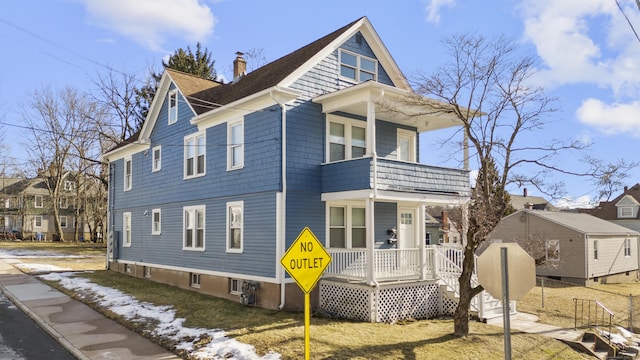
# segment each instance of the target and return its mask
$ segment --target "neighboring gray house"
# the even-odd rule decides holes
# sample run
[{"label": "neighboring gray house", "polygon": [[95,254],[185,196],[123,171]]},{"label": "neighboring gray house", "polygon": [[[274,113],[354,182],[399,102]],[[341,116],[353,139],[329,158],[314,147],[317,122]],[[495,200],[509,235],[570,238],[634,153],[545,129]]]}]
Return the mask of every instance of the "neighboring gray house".
[{"label": "neighboring gray house", "polygon": [[536,275],[584,285],[590,282],[625,282],[638,280],[638,249],[640,233],[584,213],[532,210],[523,209],[516,212],[502,219],[496,228],[490,233],[488,242],[518,242],[536,261]]},{"label": "neighboring gray house", "polygon": [[246,62],[240,53],[234,62],[234,82],[224,84],[168,69],[164,72],[147,118],[138,134],[103,155],[110,164],[109,221],[111,232],[108,261],[110,269],[270,309],[303,309],[303,294],[281,265],[279,260],[305,227],[309,227],[333,258],[312,296],[312,305],[335,315],[373,321],[432,317],[453,311],[459,268],[436,248],[425,246],[425,205],[461,205],[470,200],[469,171],[419,164],[419,133],[460,125],[453,115],[432,113],[428,105],[408,106],[404,100],[415,93],[365,16],[300,49],[246,74]]}]

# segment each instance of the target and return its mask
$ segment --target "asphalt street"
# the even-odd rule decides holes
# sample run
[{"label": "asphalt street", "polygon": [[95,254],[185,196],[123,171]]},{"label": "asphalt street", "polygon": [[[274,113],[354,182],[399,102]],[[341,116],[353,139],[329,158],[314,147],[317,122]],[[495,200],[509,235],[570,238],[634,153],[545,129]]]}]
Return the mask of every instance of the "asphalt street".
[{"label": "asphalt street", "polygon": [[75,360],[76,358],[65,349],[53,338],[41,328],[23,312],[19,309],[0,292],[0,359],[3,360]]}]

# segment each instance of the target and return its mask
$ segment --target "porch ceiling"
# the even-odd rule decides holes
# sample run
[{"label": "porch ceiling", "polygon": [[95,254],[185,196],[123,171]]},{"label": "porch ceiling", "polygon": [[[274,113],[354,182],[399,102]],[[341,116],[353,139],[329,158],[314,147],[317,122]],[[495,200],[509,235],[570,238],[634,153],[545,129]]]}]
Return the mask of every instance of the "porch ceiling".
[{"label": "porch ceiling", "polygon": [[418,132],[422,132],[463,125],[452,112],[451,105],[419,96],[415,93],[372,81],[363,83],[328,94],[322,95],[312,99],[313,102],[321,104],[325,113],[343,112],[367,117],[367,104],[372,101],[375,106],[375,118],[381,120],[416,127]]}]

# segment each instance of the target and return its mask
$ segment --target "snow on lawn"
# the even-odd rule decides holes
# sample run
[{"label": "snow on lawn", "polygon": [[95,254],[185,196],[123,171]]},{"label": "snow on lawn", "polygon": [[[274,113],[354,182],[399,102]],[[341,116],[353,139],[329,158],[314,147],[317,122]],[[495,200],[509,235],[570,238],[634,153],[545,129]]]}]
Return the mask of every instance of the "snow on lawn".
[{"label": "snow on lawn", "polygon": [[67,268],[63,268],[53,265],[46,264],[30,263],[16,263],[12,265],[16,267],[21,271],[33,274],[38,273],[61,272],[66,272],[71,271],[74,269]]},{"label": "snow on lawn", "polygon": [[[192,357],[198,359],[224,359],[251,360],[255,359],[270,360],[280,359],[280,353],[270,353],[262,357],[257,355],[253,346],[239,342],[237,340],[226,337],[224,330],[219,330],[199,328],[187,328],[182,325],[185,319],[175,317],[175,309],[170,306],[158,306],[145,302],[141,302],[131,296],[114,289],[91,283],[87,278],[74,277],[72,272],[43,274],[38,277],[46,280],[58,282],[67,289],[92,296],[98,304],[131,321],[150,322],[158,322],[156,328],[152,331],[154,335],[170,339],[178,343],[177,349],[186,351]],[[200,339],[207,337],[211,339],[209,343],[200,347],[196,348],[196,343],[200,344]]]}]

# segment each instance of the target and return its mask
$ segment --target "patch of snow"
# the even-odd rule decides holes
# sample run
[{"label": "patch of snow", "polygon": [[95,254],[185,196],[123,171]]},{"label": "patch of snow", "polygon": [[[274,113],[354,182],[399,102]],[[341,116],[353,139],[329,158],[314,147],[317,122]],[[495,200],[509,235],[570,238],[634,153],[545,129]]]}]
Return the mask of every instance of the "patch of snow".
[{"label": "patch of snow", "polygon": [[[43,274],[38,277],[46,280],[59,282],[64,288],[83,293],[87,296],[92,296],[98,304],[131,321],[144,321],[151,320],[158,323],[153,331],[153,335],[165,337],[178,343],[177,349],[187,351],[191,357],[198,359],[268,360],[276,360],[281,358],[280,354],[273,352],[261,357],[257,355],[253,346],[242,343],[226,336],[223,330],[199,328],[189,328],[183,326],[184,318],[176,318],[176,310],[171,306],[157,306],[153,304],[139,301],[131,296],[112,288],[102,286],[92,283],[87,278],[74,277],[72,272]],[[212,340],[207,344],[196,348],[196,344],[202,337],[208,337]]]},{"label": "patch of snow", "polygon": [[37,250],[13,249],[0,249],[0,259],[30,258],[85,258],[104,257],[104,255],[74,255],[64,254],[56,252],[51,251]]},{"label": "patch of snow", "polygon": [[30,263],[18,263],[13,265],[22,271],[34,273],[57,272],[71,271],[74,269],[67,268],[63,268],[53,265],[46,264]]}]

